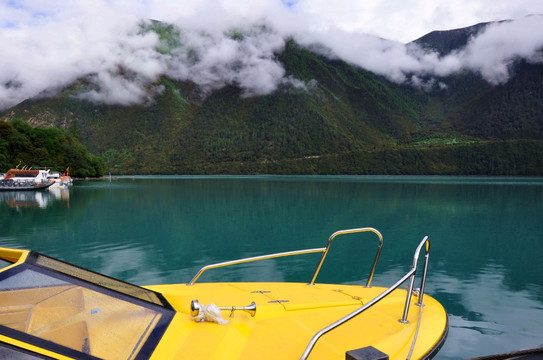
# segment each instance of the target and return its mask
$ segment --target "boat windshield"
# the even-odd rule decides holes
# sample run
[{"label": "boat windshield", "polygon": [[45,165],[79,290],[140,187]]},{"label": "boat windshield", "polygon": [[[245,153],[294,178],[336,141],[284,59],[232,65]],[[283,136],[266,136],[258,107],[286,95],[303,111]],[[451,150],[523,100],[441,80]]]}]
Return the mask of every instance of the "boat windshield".
[{"label": "boat windshield", "polygon": [[31,252],[24,263],[6,269],[0,273],[0,334],[40,347],[75,358],[128,359],[148,358],[151,354],[173,316],[174,312],[166,301],[157,293],[70,265],[60,261]]}]

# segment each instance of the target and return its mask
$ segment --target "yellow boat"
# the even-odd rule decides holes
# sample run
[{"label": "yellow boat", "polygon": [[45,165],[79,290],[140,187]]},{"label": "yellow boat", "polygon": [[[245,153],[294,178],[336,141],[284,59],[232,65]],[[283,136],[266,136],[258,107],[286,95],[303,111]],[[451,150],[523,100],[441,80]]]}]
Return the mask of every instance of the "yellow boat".
[{"label": "yellow boat", "polygon": [[[162,285],[140,287],[80,268],[33,251],[5,248],[0,248],[0,327],[0,358],[43,359],[265,359],[374,359],[424,359],[433,357],[445,341],[448,329],[447,314],[439,302],[424,293],[430,246],[430,240],[426,236],[416,248],[411,269],[395,283],[388,287],[378,287],[371,284],[383,242],[381,234],[374,228],[359,228],[339,231],[331,235],[325,247],[272,254],[209,265],[203,268],[186,284]],[[311,253],[323,253],[309,283],[249,282],[197,283],[200,274],[210,269],[248,262]],[[366,285],[320,284],[316,280],[333,240],[339,235],[360,233],[373,232],[378,238],[377,252]],[[424,253],[424,265],[417,266],[420,252]],[[419,288],[415,289],[417,271],[421,274]],[[408,288],[399,288],[405,282]]]}]

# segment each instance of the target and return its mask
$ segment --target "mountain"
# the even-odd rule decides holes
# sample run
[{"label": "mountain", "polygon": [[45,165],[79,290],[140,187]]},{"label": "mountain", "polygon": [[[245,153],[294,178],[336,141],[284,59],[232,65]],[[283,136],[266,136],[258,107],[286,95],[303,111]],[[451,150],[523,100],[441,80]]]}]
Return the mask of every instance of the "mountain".
[{"label": "mountain", "polygon": [[477,35],[486,29],[488,25],[493,24],[488,22],[480,23],[469,27],[444,31],[434,31],[412,42],[422,46],[427,49],[437,51],[442,56],[450,54],[452,51],[464,48],[472,37]]},{"label": "mountain", "polygon": [[[116,174],[233,174],[260,173],[295,174],[474,174],[497,175],[543,175],[543,65],[518,60],[511,64],[512,77],[505,83],[492,85],[475,73],[464,71],[438,79],[434,88],[425,90],[409,85],[400,85],[338,59],[331,59],[309,50],[290,40],[282,52],[276,55],[286,72],[285,77],[301,80],[306,84],[305,89],[284,84],[272,94],[246,97],[238,86],[226,86],[203,97],[195,84],[162,77],[151,87],[162,89],[146,104],[127,106],[99,104],[73,97],[82,88],[90,85],[83,79],[51,98],[29,99],[0,114],[2,120],[23,119],[37,127],[55,126],[77,133],[90,152],[104,158],[108,172]],[[470,28],[431,33],[415,41],[419,45],[436,51],[442,56],[466,46],[472,35],[483,30],[487,24],[480,24]]]},{"label": "mountain", "polygon": [[[482,79],[474,73],[465,72],[442,79],[449,86],[446,90],[432,93],[432,100],[440,104],[440,112],[447,115],[449,122],[448,126],[465,135],[483,139],[534,139],[541,140],[543,135],[543,65],[530,63],[524,60],[517,60],[509,64],[509,71],[514,75],[504,84],[492,85]],[[472,37],[485,30],[492,23],[482,23],[467,28],[445,31],[434,31],[415,41],[424,47],[436,50],[443,56],[464,48]]]}]

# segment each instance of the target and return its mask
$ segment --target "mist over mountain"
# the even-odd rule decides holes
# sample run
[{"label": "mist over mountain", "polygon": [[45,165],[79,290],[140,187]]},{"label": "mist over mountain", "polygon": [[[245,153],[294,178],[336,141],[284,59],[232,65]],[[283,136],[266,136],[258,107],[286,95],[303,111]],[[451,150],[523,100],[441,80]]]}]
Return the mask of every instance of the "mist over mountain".
[{"label": "mist over mountain", "polygon": [[426,87],[428,80],[447,76],[463,71],[476,72],[493,85],[504,83],[511,77],[510,69],[512,62],[522,59],[530,63],[542,63],[543,59],[540,49],[543,45],[543,16],[535,15],[513,20],[486,24],[470,34],[466,41],[445,54],[441,49],[421,46],[417,41],[405,44],[362,33],[347,32],[338,27],[311,28],[292,13],[274,7],[267,17],[255,20],[239,19],[237,23],[212,14],[198,19],[208,19],[196,23],[192,17],[175,24],[166,24],[119,14],[99,14],[100,8],[90,11],[91,16],[70,19],[68,14],[59,14],[60,21],[44,21],[33,27],[5,27],[0,34],[3,55],[0,61],[0,110],[4,110],[28,98],[52,96],[82,78],[91,86],[78,92],[78,98],[104,103],[124,105],[141,104],[149,100],[162,88],[148,88],[161,77],[191,82],[197,85],[204,96],[211,91],[230,85],[239,87],[245,96],[268,95],[283,85],[303,88],[308,85],[288,75],[277,57],[291,38],[302,46],[331,59],[338,58],[394,82]]},{"label": "mist over mountain", "polygon": [[46,50],[33,40],[26,47],[46,54],[37,67],[32,57],[21,60],[15,53],[7,57],[11,72],[0,70],[0,105],[5,109],[1,119],[23,118],[38,127],[57,126],[79,133],[89,150],[105,159],[110,171],[118,173],[361,173],[418,174],[489,174],[536,175],[542,173],[543,157],[543,16],[531,16],[522,19],[480,24],[464,29],[434,32],[408,44],[331,29],[322,34],[262,21],[240,26],[224,24],[205,31],[194,24],[185,27],[154,21],[139,21],[130,26],[120,26],[114,37],[104,28],[80,29],[87,38],[84,46],[76,41],[68,43],[80,51],[78,55]]}]

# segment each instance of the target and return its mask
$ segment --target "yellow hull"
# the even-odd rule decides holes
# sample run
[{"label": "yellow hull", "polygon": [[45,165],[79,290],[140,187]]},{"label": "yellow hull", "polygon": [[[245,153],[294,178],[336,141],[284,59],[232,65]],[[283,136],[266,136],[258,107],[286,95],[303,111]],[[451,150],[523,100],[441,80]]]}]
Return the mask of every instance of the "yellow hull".
[{"label": "yellow hull", "polygon": [[[168,330],[153,354],[152,359],[186,358],[191,359],[299,359],[314,333],[360,307],[383,292],[386,288],[376,287],[366,288],[362,286],[320,284],[310,285],[298,283],[202,283],[193,285],[165,285],[149,287],[163,294],[177,312]],[[389,355],[389,359],[406,359],[411,350],[421,308],[415,304],[416,297],[412,298],[407,324],[400,322],[405,304],[406,290],[395,290],[392,294],[362,314],[323,336],[310,353],[309,359],[345,359],[345,351],[371,346]],[[433,298],[425,295],[422,320],[411,358],[418,359],[427,357],[439,348],[447,333],[447,315],[442,306]],[[225,325],[209,322],[195,322],[190,316],[190,302],[195,299],[204,304],[214,303],[219,306],[246,305],[254,301],[257,309],[254,317],[243,311],[236,311],[229,317],[229,311],[223,311],[224,317],[231,322]]]},{"label": "yellow hull", "polygon": [[[425,359],[434,356],[445,340],[448,329],[447,315],[441,304],[424,292],[430,241],[425,237],[416,249],[412,269],[389,288],[370,286],[380,250],[380,245],[366,285],[319,284],[315,281],[332,239],[337,235],[369,231],[378,234],[382,246],[381,234],[371,227],[337,232],[332,235],[327,247],[267,255],[205,266],[188,284],[162,285],[139,287],[62,262],[32,251],[0,248],[0,259],[8,262],[0,270],[0,357],[7,358],[15,357],[22,351],[58,359],[135,359],[218,359],[303,359],[346,360],[346,353],[372,347],[392,359]],[[239,282],[229,283],[195,283],[202,272],[209,269],[252,261],[322,251],[322,258],[310,283]],[[426,252],[420,290],[413,291],[418,257],[424,247]],[[400,288],[408,280],[408,289]]]}]

